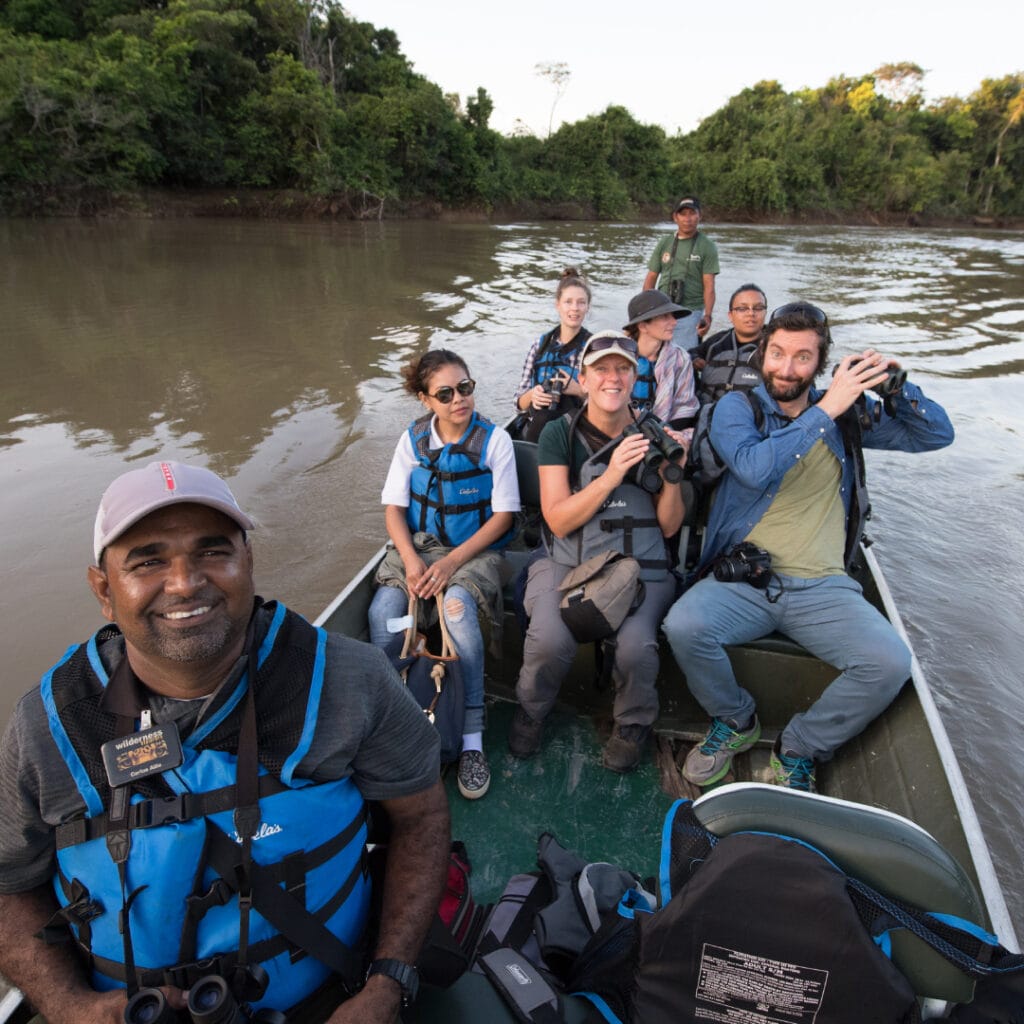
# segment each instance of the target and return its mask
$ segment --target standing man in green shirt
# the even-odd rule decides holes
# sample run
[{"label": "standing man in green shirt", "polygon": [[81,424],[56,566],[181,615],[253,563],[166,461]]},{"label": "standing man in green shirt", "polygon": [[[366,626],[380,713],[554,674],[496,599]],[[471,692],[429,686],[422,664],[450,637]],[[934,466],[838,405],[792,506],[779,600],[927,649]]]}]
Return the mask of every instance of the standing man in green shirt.
[{"label": "standing man in green shirt", "polygon": [[675,206],[673,216],[677,229],[676,234],[664,236],[659,242],[648,264],[648,272],[644,280],[644,290],[657,288],[669,295],[673,302],[692,311],[677,320],[672,342],[684,351],[696,346],[706,334],[711,324],[715,299],[715,277],[720,271],[717,245],[699,230],[701,215],[700,201],[694,196],[686,194]]}]

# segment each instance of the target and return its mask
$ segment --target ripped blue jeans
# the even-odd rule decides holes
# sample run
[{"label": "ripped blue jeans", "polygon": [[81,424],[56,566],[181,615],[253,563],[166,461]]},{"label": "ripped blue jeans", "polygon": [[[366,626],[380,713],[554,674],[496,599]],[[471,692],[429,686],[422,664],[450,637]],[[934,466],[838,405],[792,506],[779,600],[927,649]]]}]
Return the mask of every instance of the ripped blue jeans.
[{"label": "ripped blue jeans", "polygon": [[[452,585],[445,591],[443,604],[446,623],[460,660],[465,690],[465,717],[463,732],[469,734],[482,731],[484,726],[484,643],[475,601],[471,593],[462,586]],[[395,635],[388,631],[387,624],[388,619],[404,618],[408,610],[408,597],[401,588],[389,586],[379,586],[370,605],[368,616],[371,643],[381,648],[394,650],[393,643],[397,640],[400,651],[402,631]]]}]

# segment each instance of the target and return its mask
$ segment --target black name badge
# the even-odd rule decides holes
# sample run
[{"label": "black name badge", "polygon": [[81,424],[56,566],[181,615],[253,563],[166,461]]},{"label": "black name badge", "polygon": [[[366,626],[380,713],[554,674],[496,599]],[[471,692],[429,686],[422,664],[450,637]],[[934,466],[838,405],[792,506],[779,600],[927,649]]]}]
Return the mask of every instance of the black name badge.
[{"label": "black name badge", "polygon": [[109,783],[113,787],[124,785],[136,780],[164,772],[179,766],[183,760],[180,738],[175,723],[170,723],[116,738],[102,744],[101,753]]}]

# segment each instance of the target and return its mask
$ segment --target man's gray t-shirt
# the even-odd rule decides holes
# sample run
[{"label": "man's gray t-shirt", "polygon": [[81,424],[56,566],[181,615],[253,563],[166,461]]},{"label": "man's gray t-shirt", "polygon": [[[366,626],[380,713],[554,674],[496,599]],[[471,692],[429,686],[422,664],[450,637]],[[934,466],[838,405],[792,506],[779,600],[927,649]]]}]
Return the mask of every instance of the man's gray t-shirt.
[{"label": "man's gray t-shirt", "polygon": [[[383,800],[411,795],[431,787],[439,776],[439,737],[380,649],[336,634],[328,634],[324,680],[316,729],[311,746],[294,774],[320,783],[350,776],[366,800]],[[0,894],[23,892],[48,881],[53,877],[55,852],[54,826],[84,813],[85,806],[51,735],[39,686],[20,699],[0,746]],[[150,704],[155,724],[175,720],[184,740],[201,719],[210,698],[185,701],[152,696]],[[123,655],[123,640],[119,637],[102,644],[100,651],[105,666],[112,674]],[[244,671],[244,657],[221,685],[229,685]]]}]

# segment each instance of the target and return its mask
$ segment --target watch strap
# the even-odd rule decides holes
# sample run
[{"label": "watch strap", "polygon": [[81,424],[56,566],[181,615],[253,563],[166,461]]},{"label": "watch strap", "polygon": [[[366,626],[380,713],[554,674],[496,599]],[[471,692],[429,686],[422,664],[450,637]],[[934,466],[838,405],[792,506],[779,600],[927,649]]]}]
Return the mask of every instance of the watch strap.
[{"label": "watch strap", "polygon": [[385,975],[398,983],[402,991],[402,1000],[403,1006],[409,1006],[415,999],[418,993],[419,978],[417,969],[412,965],[396,959],[386,958],[372,960],[366,974],[367,979],[377,974]]}]

